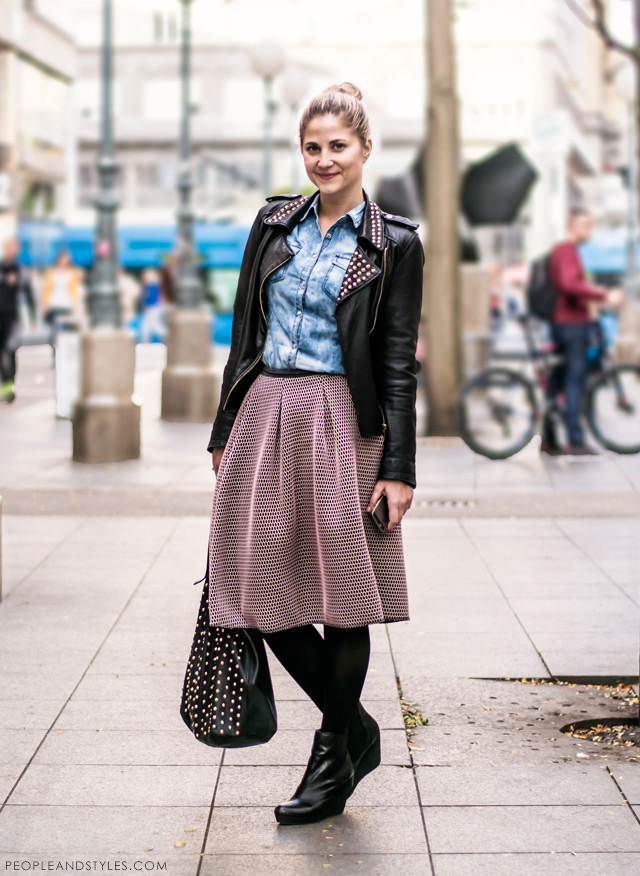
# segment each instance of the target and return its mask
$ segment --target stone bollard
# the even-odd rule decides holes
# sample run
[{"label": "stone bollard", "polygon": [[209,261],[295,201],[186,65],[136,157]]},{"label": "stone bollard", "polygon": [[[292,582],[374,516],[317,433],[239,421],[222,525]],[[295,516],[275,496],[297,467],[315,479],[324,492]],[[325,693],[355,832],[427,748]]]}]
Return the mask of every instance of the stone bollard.
[{"label": "stone bollard", "polygon": [[220,391],[220,379],[213,367],[210,334],[210,317],[202,311],[176,309],[168,316],[167,365],[162,376],[162,394],[161,419],[175,422],[212,422],[217,409]]},{"label": "stone bollard", "polygon": [[73,460],[88,463],[116,462],[138,458],[140,454],[140,403],[134,396],[135,345],[133,336],[128,330],[100,327],[84,333],[81,338],[81,389],[80,398],[75,406],[73,418]]},{"label": "stone bollard", "polygon": [[640,302],[633,300],[628,300],[620,311],[619,318],[619,332],[614,351],[616,362],[640,364]]}]

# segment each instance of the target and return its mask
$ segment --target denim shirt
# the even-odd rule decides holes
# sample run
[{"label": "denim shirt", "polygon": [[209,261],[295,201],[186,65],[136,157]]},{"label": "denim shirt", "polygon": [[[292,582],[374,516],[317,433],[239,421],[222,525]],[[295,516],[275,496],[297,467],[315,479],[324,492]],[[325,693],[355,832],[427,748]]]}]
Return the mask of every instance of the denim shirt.
[{"label": "denim shirt", "polygon": [[365,205],[364,200],[334,223],[323,238],[318,221],[318,196],[316,194],[299,221],[287,237],[287,241],[294,253],[293,257],[269,276],[265,283],[267,302],[267,336],[262,359],[267,367],[282,369],[295,368],[314,371],[345,374],[335,315],[335,305],[348,264],[357,244],[357,229],[361,221]]}]

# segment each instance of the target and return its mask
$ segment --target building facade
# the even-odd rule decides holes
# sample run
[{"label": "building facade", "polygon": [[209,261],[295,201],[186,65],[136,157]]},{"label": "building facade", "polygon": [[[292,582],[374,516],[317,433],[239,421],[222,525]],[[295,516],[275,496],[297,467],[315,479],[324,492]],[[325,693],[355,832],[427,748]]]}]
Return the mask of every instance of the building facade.
[{"label": "building facade", "polygon": [[[402,175],[412,163],[424,139],[426,97],[424,0],[399,0],[392,8],[386,0],[345,3],[326,0],[320,20],[308,3],[290,0],[259,4],[245,0],[193,2],[192,117],[196,212],[201,218],[249,221],[261,199],[264,114],[264,85],[251,68],[250,47],[266,37],[280,41],[287,55],[286,75],[302,77],[306,83],[304,99],[333,82],[350,79],[361,87],[372,119],[374,150],[365,170],[364,186],[372,193],[380,176]],[[519,222],[507,235],[503,229],[477,230],[483,253],[487,258],[532,258],[563,235],[567,210],[580,203],[592,207],[602,228],[623,221],[626,201],[620,171],[627,162],[623,136],[628,119],[612,72],[619,61],[562,0],[458,0],[455,13],[462,162],[478,160],[507,142],[517,142],[538,170],[539,179]],[[126,224],[164,224],[174,222],[180,99],[179,66],[180,8],[176,0],[115,0],[115,122],[122,222]],[[77,197],[72,220],[86,222],[96,188],[95,159],[98,136],[100,0],[83,0],[75,7],[78,42],[78,80],[73,94],[78,142]],[[308,184],[296,142],[296,109],[287,105],[282,75],[273,82],[276,105],[272,180],[274,191],[298,191]],[[610,0],[613,8],[625,1]]]},{"label": "building facade", "polygon": [[[539,177],[511,244],[528,259],[539,254],[564,235],[567,213],[574,206],[589,206],[602,228],[623,221],[626,199],[620,171],[626,163],[624,143],[627,120],[621,95],[613,71],[621,64],[621,56],[608,51],[596,31],[585,24],[564,0],[466,0],[457,18],[458,81],[461,107],[461,133],[465,160],[473,162],[506,142],[517,142],[538,170]],[[485,251],[492,249],[492,235],[484,234]],[[493,249],[500,236],[493,235]],[[585,16],[590,10],[583,2]]]},{"label": "building facade", "polygon": [[[251,47],[266,38],[279,40],[287,57],[285,71],[274,80],[273,191],[299,191],[309,184],[296,141],[297,108],[286,101],[285,79],[298,77],[302,83],[302,101],[333,82],[350,79],[362,89],[371,115],[375,148],[365,172],[365,187],[372,192],[380,175],[404,171],[414,157],[421,137],[422,120],[414,105],[424,80],[420,50],[414,51],[405,64],[407,36],[398,45],[387,45],[393,31],[381,31],[370,18],[363,18],[360,3],[340,14],[349,18],[340,29],[317,30],[307,6],[294,0],[276,0],[269,4],[209,0],[193,3],[192,96],[192,127],[195,213],[202,218],[249,222],[262,200],[263,139],[265,114],[264,84],[251,65]],[[180,117],[180,5],[174,0],[138,0],[135,6],[115,0],[114,114],[119,170],[120,221],[124,224],[164,224],[174,222],[176,201],[177,146]],[[84,0],[76,6],[79,45],[78,76],[74,99],[78,140],[77,202],[72,221],[85,223],[97,184],[94,166],[98,132],[100,19],[98,0]],[[398,62],[396,81],[383,72],[366,40],[368,31],[388,63]],[[413,1],[399,5],[406,10],[417,6]],[[394,29],[406,34],[401,19]]]},{"label": "building facade", "polygon": [[0,239],[16,232],[19,221],[29,219],[61,219],[74,199],[66,184],[71,177],[73,138],[69,123],[71,118],[70,87],[75,74],[75,41],[72,35],[73,4],[68,0],[45,3],[38,0],[0,0]]}]

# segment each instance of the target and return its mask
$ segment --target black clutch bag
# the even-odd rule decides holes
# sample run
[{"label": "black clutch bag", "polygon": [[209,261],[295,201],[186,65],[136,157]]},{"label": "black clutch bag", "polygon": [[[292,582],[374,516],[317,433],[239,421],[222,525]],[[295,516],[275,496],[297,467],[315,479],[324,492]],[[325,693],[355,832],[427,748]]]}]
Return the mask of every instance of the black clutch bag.
[{"label": "black clutch bag", "polygon": [[262,636],[258,630],[210,626],[208,606],[209,585],[208,564],[194,636],[184,680],[180,709],[181,716],[197,740],[214,747],[246,747],[265,743],[271,739],[277,728],[277,717],[269,666]]}]

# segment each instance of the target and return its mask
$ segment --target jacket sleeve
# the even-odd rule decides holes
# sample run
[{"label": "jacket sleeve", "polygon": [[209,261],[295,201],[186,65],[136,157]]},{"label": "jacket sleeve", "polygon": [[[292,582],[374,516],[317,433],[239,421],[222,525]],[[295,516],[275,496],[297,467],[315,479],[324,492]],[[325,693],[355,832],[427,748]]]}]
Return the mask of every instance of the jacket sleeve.
[{"label": "jacket sleeve", "polygon": [[552,253],[552,274],[556,291],[568,295],[591,300],[601,300],[606,298],[606,291],[589,283],[584,279],[582,267],[576,250],[574,246],[560,246]]},{"label": "jacket sleeve", "polygon": [[388,286],[380,322],[383,327],[378,343],[378,389],[387,427],[378,478],[401,480],[415,488],[416,422],[417,367],[416,352],[422,306],[423,274],[425,255],[419,234],[414,231],[403,249],[398,253]]},{"label": "jacket sleeve", "polygon": [[237,357],[240,333],[246,302],[246,297],[250,292],[250,277],[263,229],[263,220],[265,213],[269,208],[269,203],[260,208],[251,228],[243,255],[233,310],[231,341],[231,346],[227,362],[224,369],[219,403],[217,413],[215,417],[207,449],[210,453],[214,447],[226,445],[237,411],[233,409],[222,410],[223,403],[229,390],[229,386]]}]

